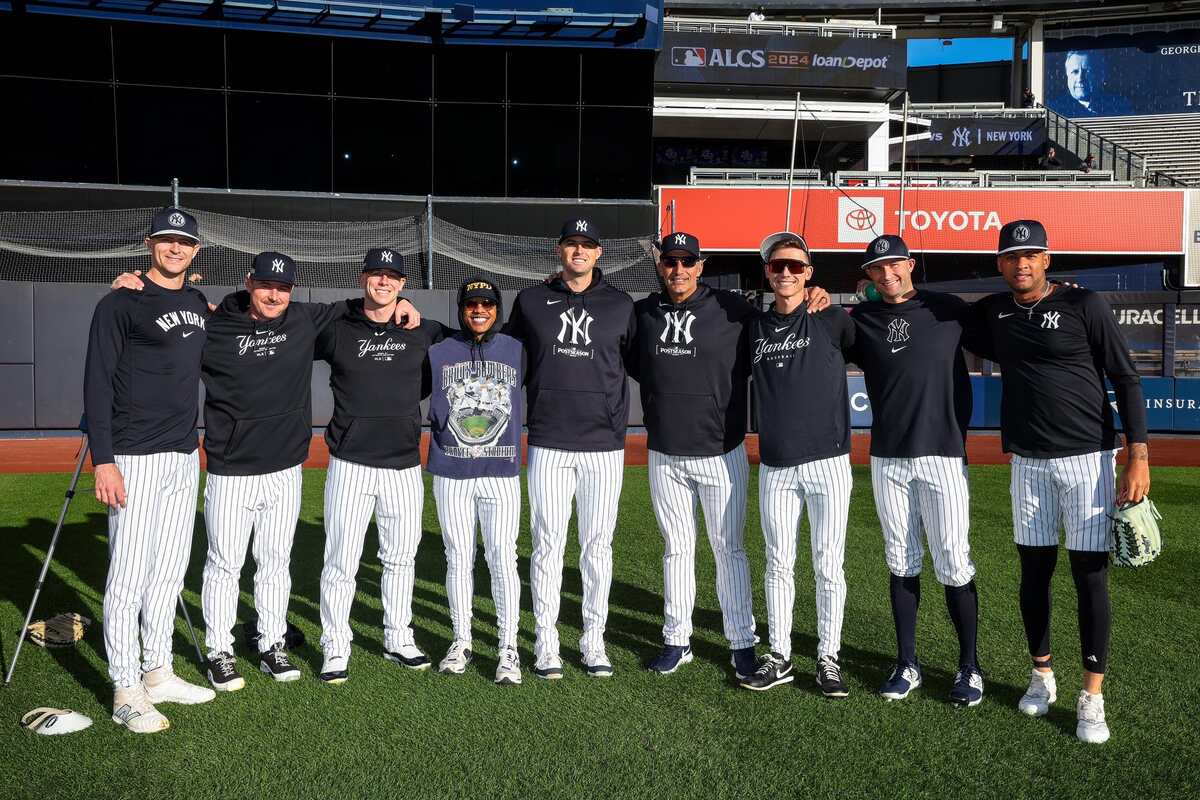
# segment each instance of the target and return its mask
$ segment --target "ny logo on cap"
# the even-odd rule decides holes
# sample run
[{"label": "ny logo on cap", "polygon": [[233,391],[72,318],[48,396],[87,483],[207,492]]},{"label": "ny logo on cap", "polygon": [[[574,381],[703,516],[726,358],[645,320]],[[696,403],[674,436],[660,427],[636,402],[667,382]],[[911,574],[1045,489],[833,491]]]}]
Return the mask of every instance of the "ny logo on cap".
[{"label": "ny logo on cap", "polygon": [[281,258],[273,259],[271,264],[273,272],[279,273],[283,273],[285,264],[284,260]]},{"label": "ny logo on cap", "polygon": [[887,340],[890,343],[908,341],[910,337],[908,332],[909,324],[906,320],[900,318],[894,320],[889,324]]},{"label": "ny logo on cap", "polygon": [[1013,229],[1013,239],[1018,242],[1025,242],[1031,237],[1031,231],[1027,226],[1019,225]]},{"label": "ny logo on cap", "polygon": [[882,254],[887,252],[890,248],[890,242],[886,239],[881,239],[876,243],[874,248],[875,252]]},{"label": "ny logo on cap", "polygon": [[676,234],[674,238],[676,245],[687,245],[687,238],[685,234]]},{"label": "ny logo on cap", "polygon": [[393,253],[388,250],[383,250],[380,254],[381,260],[386,263],[392,263],[393,259]]},{"label": "ny logo on cap", "polygon": [[177,212],[171,214],[169,217],[169,224],[176,227],[182,227],[185,223],[185,219],[183,215]]},{"label": "ny logo on cap", "polygon": [[575,227],[578,232],[587,232],[588,228],[588,223],[584,220],[576,220]]}]

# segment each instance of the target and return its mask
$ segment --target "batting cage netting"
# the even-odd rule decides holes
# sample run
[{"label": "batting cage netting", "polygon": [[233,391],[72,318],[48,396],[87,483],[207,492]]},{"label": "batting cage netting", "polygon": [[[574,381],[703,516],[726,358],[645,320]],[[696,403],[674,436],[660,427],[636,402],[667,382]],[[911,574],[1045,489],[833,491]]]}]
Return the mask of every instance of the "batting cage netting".
[{"label": "batting cage netting", "polygon": [[[456,289],[465,278],[482,274],[503,289],[519,289],[541,281],[560,269],[552,237],[528,237],[473,231],[435,217],[415,216],[383,221],[339,222],[266,220],[188,209],[197,218],[203,245],[189,270],[207,285],[240,286],[254,254],[271,249],[291,256],[299,266],[299,285],[317,288],[355,288],[363,257],[370,247],[388,247],[401,253],[410,289]],[[146,267],[147,251],[144,242],[155,207],[117,210],[0,212],[0,280],[108,283],[120,273]],[[654,265],[653,238],[606,239],[600,267],[609,283],[625,291],[654,291],[659,285]]]}]

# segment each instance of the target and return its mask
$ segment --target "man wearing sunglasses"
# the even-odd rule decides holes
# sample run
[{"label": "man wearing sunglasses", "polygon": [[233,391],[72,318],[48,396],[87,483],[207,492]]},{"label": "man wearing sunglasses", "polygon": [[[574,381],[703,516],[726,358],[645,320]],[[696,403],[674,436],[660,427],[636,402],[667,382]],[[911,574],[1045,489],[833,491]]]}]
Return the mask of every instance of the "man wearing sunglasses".
[{"label": "man wearing sunglasses", "polygon": [[976,654],[978,603],[969,543],[969,498],[964,443],[971,410],[971,388],[962,348],[988,356],[986,342],[967,321],[968,304],[952,295],[915,289],[911,278],[915,264],[902,237],[882,234],[867,245],[863,267],[881,299],[858,304],[852,314],[857,333],[852,360],[862,368],[872,412],[870,455],[873,495],[884,538],[885,559],[890,573],[890,596],[898,648],[897,661],[878,692],[889,701],[903,699],[923,681],[916,653],[915,635],[924,545],[927,539],[937,581],[944,586],[945,602],[959,641],[958,668],[950,695],[952,704],[967,707],[981,703],[984,685]]},{"label": "man wearing sunglasses", "polygon": [[429,394],[428,380],[423,380],[428,349],[445,336],[442,324],[426,319],[410,331],[395,323],[395,310],[406,282],[402,254],[386,247],[367,251],[360,279],[364,297],[348,301],[346,315],[327,326],[317,339],[315,356],[328,362],[335,409],[324,434],[330,453],[324,496],[326,540],[320,583],[321,645],[325,655],[319,678],[334,685],[347,681],[352,638],[350,614],[365,537],[371,517],[375,516],[379,534],[380,590],[383,609],[385,659],[418,671],[430,667],[430,659],[416,646],[411,625],[415,556],[420,539],[424,493],[419,446],[421,430],[420,401]]},{"label": "man wearing sunglasses", "polygon": [[739,681],[744,688],[761,691],[794,680],[791,652],[797,530],[806,506],[809,514],[812,559],[815,582],[818,637],[816,682],[825,697],[838,698],[848,695],[838,661],[846,593],[843,567],[851,487],[849,410],[843,353],[854,344],[854,326],[844,309],[830,307],[809,315],[804,285],[812,276],[812,257],[804,237],[787,231],[766,236],[760,247],[766,278],[776,298],[766,313],[756,315],[750,325],[750,366],[755,387],[760,448],[759,503],[767,557],[765,584],[771,650],[762,656],[754,673]]},{"label": "man wearing sunglasses", "polygon": [[564,675],[557,629],[565,545],[574,498],[578,519],[582,589],[582,635],[578,644],[587,675],[602,678],[614,672],[603,643],[612,573],[612,546],[623,476],[625,433],[630,406],[625,362],[634,338],[633,301],[627,294],[608,284],[596,264],[603,252],[599,230],[593,219],[573,218],[563,224],[555,251],[563,270],[550,281],[525,289],[518,295],[505,333],[523,341],[528,358],[528,486],[533,546],[529,573],[536,628],[534,675],[544,679],[559,679]]},{"label": "man wearing sunglasses", "polygon": [[743,679],[755,672],[754,629],[749,567],[743,541],[749,467],[744,444],[748,369],[747,323],[754,310],[739,294],[714,289],[699,281],[705,267],[697,237],[680,231],[663,238],[657,270],[664,288],[635,304],[637,319],[636,346],[630,369],[639,381],[648,437],[651,499],[664,543],[664,647],[649,666],[652,671],[666,675],[692,660],[690,640],[696,591],[694,565],[697,531],[694,505],[700,501],[716,565],[718,597],[738,679]]}]

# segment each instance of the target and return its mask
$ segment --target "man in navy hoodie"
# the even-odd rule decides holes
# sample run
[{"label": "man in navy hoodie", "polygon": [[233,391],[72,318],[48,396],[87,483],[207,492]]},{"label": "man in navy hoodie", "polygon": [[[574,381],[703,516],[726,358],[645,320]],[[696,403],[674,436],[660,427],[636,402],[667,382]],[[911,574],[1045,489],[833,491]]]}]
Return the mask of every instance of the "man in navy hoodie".
[{"label": "man in navy hoodie", "polygon": [[432,389],[429,413],[431,436],[427,469],[433,476],[433,491],[443,535],[447,565],[446,588],[455,638],[438,668],[444,674],[462,674],[473,659],[471,620],[477,520],[481,529],[499,632],[498,662],[494,682],[503,685],[521,684],[521,671],[516,646],[521,584],[517,570],[516,545],[521,511],[520,490],[522,387],[524,380],[524,351],[519,341],[497,331],[502,311],[499,289],[485,278],[467,280],[459,290],[459,320],[464,328],[429,348],[428,359]]},{"label": "man in navy hoodie", "polygon": [[755,632],[748,561],[743,543],[749,469],[744,443],[747,415],[748,323],[755,311],[739,294],[713,289],[699,280],[704,268],[698,238],[679,231],[664,238],[657,270],[665,288],[636,303],[637,334],[631,370],[639,381],[648,437],[651,497],[658,525],[664,538],[664,646],[649,668],[665,676],[693,659],[689,642],[696,591],[694,568],[696,536],[695,503],[700,502],[716,564],[718,596],[737,677],[743,681],[755,672],[754,644]]},{"label": "man in navy hoodie", "polygon": [[529,577],[536,623],[535,676],[556,680],[564,675],[557,632],[565,543],[574,498],[578,517],[582,590],[582,634],[579,644],[583,666],[590,677],[609,677],[614,669],[605,651],[604,636],[612,574],[612,546],[623,477],[625,432],[628,419],[629,397],[625,364],[634,339],[633,300],[625,293],[609,285],[595,265],[603,250],[595,221],[575,217],[563,224],[556,251],[563,270],[548,283],[529,287],[518,295],[506,332],[524,342],[528,359],[528,483],[533,547]]}]

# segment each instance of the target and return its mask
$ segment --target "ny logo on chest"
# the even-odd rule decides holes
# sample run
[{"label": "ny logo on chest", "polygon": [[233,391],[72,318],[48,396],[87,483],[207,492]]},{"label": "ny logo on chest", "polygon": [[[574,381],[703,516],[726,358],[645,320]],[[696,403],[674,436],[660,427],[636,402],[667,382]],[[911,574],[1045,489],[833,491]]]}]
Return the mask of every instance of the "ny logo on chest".
[{"label": "ny logo on chest", "polygon": [[690,344],[693,340],[692,327],[697,317],[689,310],[673,311],[664,313],[665,326],[660,336],[660,341],[664,343],[679,344]]},{"label": "ny logo on chest", "polygon": [[1040,327],[1043,329],[1059,329],[1060,317],[1061,312],[1042,312],[1042,319]]}]

